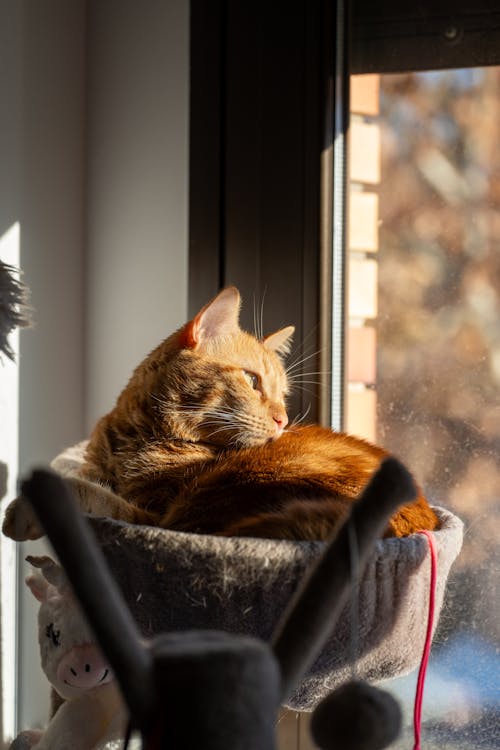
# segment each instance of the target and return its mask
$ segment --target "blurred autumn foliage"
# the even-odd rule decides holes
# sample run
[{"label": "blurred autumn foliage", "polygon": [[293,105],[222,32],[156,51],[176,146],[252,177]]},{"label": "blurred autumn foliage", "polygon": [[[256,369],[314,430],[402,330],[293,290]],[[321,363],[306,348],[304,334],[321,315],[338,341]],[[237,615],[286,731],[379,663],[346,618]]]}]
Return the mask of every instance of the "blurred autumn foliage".
[{"label": "blurred autumn foliage", "polygon": [[431,501],[453,509],[466,523],[464,550],[455,566],[454,621],[449,628],[474,628],[490,640],[500,643],[500,612],[498,600],[498,540],[500,536],[500,68],[487,68],[381,76],[382,176],[380,190],[379,311],[378,323],[378,440],[409,464]]}]

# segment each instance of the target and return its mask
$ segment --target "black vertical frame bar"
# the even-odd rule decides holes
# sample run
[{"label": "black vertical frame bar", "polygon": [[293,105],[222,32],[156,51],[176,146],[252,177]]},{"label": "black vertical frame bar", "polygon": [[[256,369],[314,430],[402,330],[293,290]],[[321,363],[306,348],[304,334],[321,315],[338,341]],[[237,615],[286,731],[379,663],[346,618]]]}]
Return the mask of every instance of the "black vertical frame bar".
[{"label": "black vertical frame bar", "polygon": [[[320,142],[319,131],[319,53],[321,33],[321,0],[283,0],[270,4],[264,0],[242,0],[228,6],[227,41],[226,212],[225,283],[236,283],[243,295],[242,325],[251,330],[253,297],[257,300],[257,318],[263,298],[263,324],[265,334],[290,323],[296,326],[296,333],[289,363],[305,360],[293,370],[302,373],[305,381],[313,381],[317,377],[306,373],[317,371],[314,353],[317,349],[319,253],[318,246],[318,191]],[[317,395],[313,382],[304,383],[293,390],[288,403],[291,419],[307,413],[308,419],[317,421]]]},{"label": "black vertical frame bar", "polygon": [[225,144],[226,18],[226,0],[191,2],[190,79],[190,173],[189,196],[189,306],[191,316],[199,309],[200,300],[207,301],[216,293],[223,283],[225,204],[224,195],[225,173]]},{"label": "black vertical frame bar", "polygon": [[320,235],[321,239],[321,302],[320,319],[322,388],[320,402],[320,418],[323,423],[337,430],[344,429],[346,393],[347,262],[347,232],[348,194],[347,190],[349,110],[350,56],[350,0],[324,0],[323,77],[323,150],[320,169],[321,201]]},{"label": "black vertical frame bar", "polygon": [[[262,300],[264,334],[291,323],[297,327],[291,361],[306,360],[294,369],[294,374],[303,373],[305,381],[316,379],[317,364],[319,305],[319,163],[321,148],[321,110],[320,61],[322,42],[322,0],[279,0],[271,4],[262,0],[191,0],[190,217],[189,301],[192,314],[224,285],[235,284],[243,294],[242,327],[252,330],[254,303],[259,320]],[[292,393],[288,407],[292,418],[308,411],[308,419],[317,421],[318,394],[314,382],[306,382]]]}]

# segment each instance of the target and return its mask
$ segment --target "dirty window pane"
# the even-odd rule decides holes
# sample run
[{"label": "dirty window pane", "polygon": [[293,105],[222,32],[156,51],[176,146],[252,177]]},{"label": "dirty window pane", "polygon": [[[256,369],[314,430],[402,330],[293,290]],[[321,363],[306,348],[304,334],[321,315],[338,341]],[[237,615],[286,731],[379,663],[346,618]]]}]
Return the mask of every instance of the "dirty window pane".
[{"label": "dirty window pane", "polygon": [[[377,440],[399,455],[410,466],[432,502],[452,509],[464,520],[466,528],[463,550],[453,569],[447,599],[433,647],[423,706],[424,745],[427,749],[496,748],[500,746],[500,606],[499,602],[500,474],[500,68],[487,68],[380,76],[381,177],[379,189],[379,221],[377,349]],[[391,684],[403,700],[410,724],[415,675]],[[408,737],[396,747],[411,747]]]}]

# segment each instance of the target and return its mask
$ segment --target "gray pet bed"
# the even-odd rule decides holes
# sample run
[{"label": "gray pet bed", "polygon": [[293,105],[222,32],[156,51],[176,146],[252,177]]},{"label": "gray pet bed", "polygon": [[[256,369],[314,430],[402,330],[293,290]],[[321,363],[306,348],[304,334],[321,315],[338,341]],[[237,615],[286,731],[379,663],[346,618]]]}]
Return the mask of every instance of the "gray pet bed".
[{"label": "gray pet bed", "polygon": [[[280,616],[309,565],[323,552],[324,542],[296,542],[246,538],[226,538],[185,533],[128,524],[103,518],[88,518],[112,571],[143,634],[149,636],[168,631],[208,628],[255,636],[269,641]],[[359,584],[358,660],[356,664],[358,676],[372,682],[407,674],[419,665],[425,638],[429,592],[429,552],[426,537],[416,534],[403,539],[380,540]],[[294,710],[310,711],[330,690],[350,678],[350,614],[348,605],[319,657],[287,705]],[[442,606],[446,582],[450,568],[462,546],[463,522],[442,508],[435,508],[441,520],[441,529],[435,533],[438,558],[435,625]],[[51,466],[62,475],[77,477],[83,460],[80,446],[59,456]]]}]

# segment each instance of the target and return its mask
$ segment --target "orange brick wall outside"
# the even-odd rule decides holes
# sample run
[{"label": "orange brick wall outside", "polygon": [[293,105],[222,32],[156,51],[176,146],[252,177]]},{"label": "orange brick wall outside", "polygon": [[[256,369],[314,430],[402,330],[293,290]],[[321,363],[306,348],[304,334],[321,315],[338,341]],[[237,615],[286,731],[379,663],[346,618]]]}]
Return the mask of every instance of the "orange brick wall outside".
[{"label": "orange brick wall outside", "polygon": [[348,270],[348,309],[347,372],[348,388],[345,426],[347,431],[372,441],[376,441],[376,328],[378,285],[378,267],[377,256],[379,236],[378,226],[379,220],[378,186],[380,182],[380,126],[378,122],[380,79],[378,75],[351,76],[351,118],[349,152],[349,173],[350,183],[348,247],[349,251]]}]

